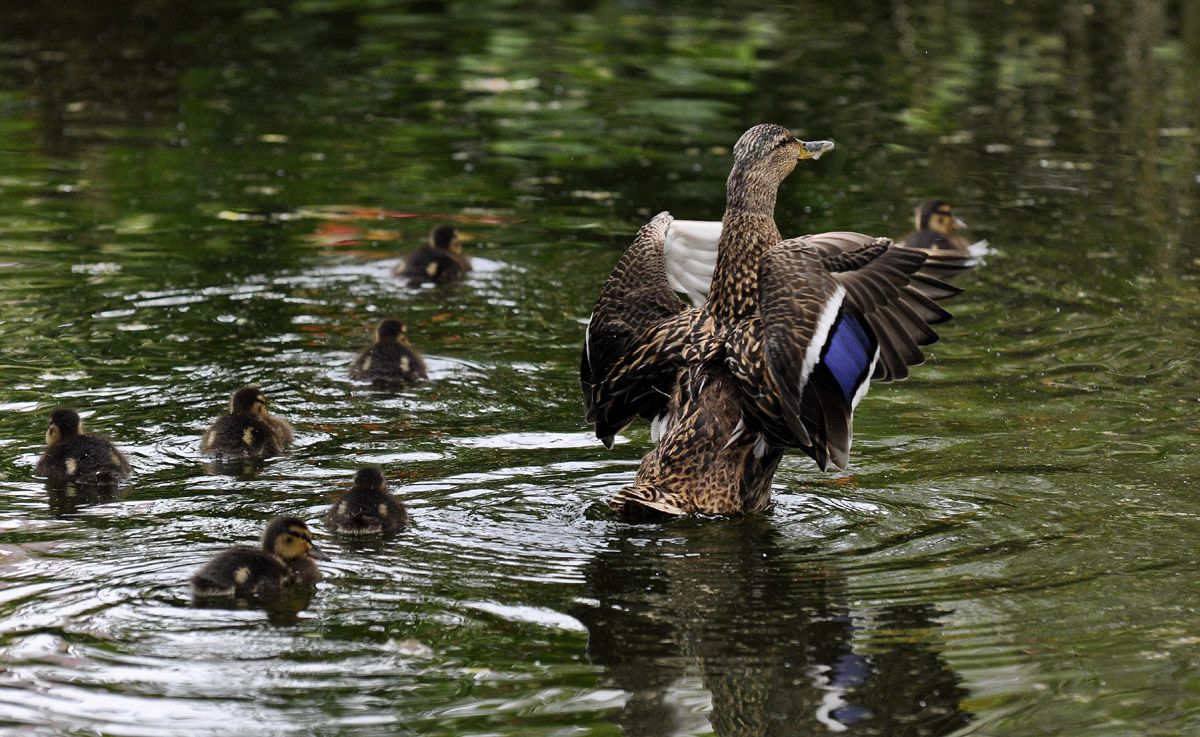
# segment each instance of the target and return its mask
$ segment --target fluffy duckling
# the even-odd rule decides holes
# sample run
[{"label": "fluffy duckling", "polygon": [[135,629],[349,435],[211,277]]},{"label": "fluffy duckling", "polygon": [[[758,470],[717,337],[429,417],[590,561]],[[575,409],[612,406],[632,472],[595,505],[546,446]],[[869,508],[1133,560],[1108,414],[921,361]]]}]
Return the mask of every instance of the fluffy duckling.
[{"label": "fluffy duckling", "polygon": [[245,387],[232,394],[230,412],[220,416],[202,438],[201,449],[203,453],[221,456],[244,456],[265,457],[281,453],[293,440],[292,428],[286,421],[268,412],[264,394],[258,387]]},{"label": "fluffy duckling", "polygon": [[429,244],[416,250],[394,269],[394,275],[409,279],[410,283],[416,284],[429,282],[443,284],[459,280],[471,269],[470,259],[464,254],[457,229],[449,225],[441,225],[432,230],[429,237]]},{"label": "fluffy duckling", "polygon": [[968,227],[961,219],[954,215],[948,202],[938,199],[930,199],[919,204],[914,212],[914,231],[901,238],[900,245],[929,252],[936,251],[951,251],[963,256],[971,256],[969,240],[960,234],[959,230]]},{"label": "fluffy duckling", "polygon": [[325,522],[331,531],[351,535],[389,534],[403,530],[407,523],[407,512],[402,503],[385,490],[384,476],[378,468],[364,467],[356,473],[353,487],[336,500],[326,515]]},{"label": "fluffy duckling", "polygon": [[390,318],[382,320],[376,328],[375,343],[362,350],[351,369],[351,377],[355,379],[397,384],[409,384],[426,378],[426,368],[422,357],[412,347],[408,339],[406,327],[400,320]]},{"label": "fluffy duckling", "polygon": [[126,458],[108,439],[86,433],[80,416],[74,409],[60,408],[51,413],[45,437],[48,446],[35,467],[35,473],[57,483],[72,482],[83,484],[114,484],[129,475],[130,468]]},{"label": "fluffy duckling", "polygon": [[328,560],[327,556],[313,544],[310,530],[301,519],[289,516],[282,516],[272,519],[262,534],[260,548],[236,547],[221,552],[193,574],[191,584],[193,595],[202,597],[221,596],[250,596],[276,593],[291,585],[316,583],[322,576],[313,559]]}]

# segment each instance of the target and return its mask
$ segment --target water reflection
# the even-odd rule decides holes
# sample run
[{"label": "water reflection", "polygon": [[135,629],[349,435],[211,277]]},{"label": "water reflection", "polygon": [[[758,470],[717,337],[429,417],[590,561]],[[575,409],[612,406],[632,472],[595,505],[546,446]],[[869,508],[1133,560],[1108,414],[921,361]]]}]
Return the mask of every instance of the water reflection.
[{"label": "water reflection", "polygon": [[88,506],[110,502],[117,498],[118,490],[115,485],[107,484],[80,484],[61,482],[47,482],[45,486],[48,497],[49,507],[51,515],[57,518],[61,518],[77,514],[81,508]]},{"label": "water reflection", "polygon": [[308,608],[312,602],[317,587],[310,585],[292,585],[274,595],[260,597],[256,596],[200,597],[192,599],[192,606],[197,609],[240,611],[260,609],[265,613],[268,623],[277,627],[295,626],[300,620],[299,614]]},{"label": "water reflection", "polygon": [[586,567],[587,590],[594,600],[574,613],[589,629],[588,657],[606,669],[606,679],[630,695],[617,720],[627,735],[668,735],[701,733],[710,728],[727,737],[812,734],[833,730],[856,734],[948,735],[972,719],[961,705],[968,692],[939,651],[937,634],[944,612],[924,604],[855,609],[848,576],[834,565],[799,555],[767,518],[675,523],[662,528],[622,528]]}]

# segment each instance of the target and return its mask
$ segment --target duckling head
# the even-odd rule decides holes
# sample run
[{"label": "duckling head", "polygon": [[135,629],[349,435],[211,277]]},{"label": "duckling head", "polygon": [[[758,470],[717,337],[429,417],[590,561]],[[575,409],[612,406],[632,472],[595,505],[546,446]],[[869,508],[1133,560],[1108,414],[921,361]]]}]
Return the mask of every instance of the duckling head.
[{"label": "duckling head", "polygon": [[74,409],[60,408],[53,411],[50,416],[48,428],[45,437],[47,445],[52,446],[60,442],[66,441],[78,436],[84,432],[83,422],[80,416]]},{"label": "duckling head", "polygon": [[754,172],[777,184],[789,175],[800,160],[815,159],[834,148],[834,143],[828,140],[814,141],[801,141],[786,128],[773,124],[759,124],[747,130],[734,146],[734,170],[742,169]]},{"label": "duckling head", "polygon": [[458,254],[462,254],[462,248],[459,238],[459,233],[453,226],[447,225],[441,225],[434,228],[431,232],[429,238],[431,245],[435,248],[452,252]]},{"label": "duckling head", "polygon": [[359,489],[382,490],[385,484],[383,473],[379,468],[373,467],[365,467],[358,470],[354,479],[354,487]]},{"label": "duckling head", "polygon": [[261,541],[262,549],[269,554],[276,556],[286,562],[307,557],[320,560],[327,560],[328,556],[313,544],[311,532],[305,523],[297,517],[281,516],[273,519],[264,530]]},{"label": "duckling head", "polygon": [[405,324],[400,320],[393,318],[388,318],[381,321],[376,328],[376,342],[381,343],[393,343],[403,344],[407,342],[407,330]]},{"label": "duckling head", "polygon": [[917,231],[928,229],[943,235],[950,235],[959,229],[965,228],[966,224],[953,214],[951,207],[948,202],[938,199],[933,199],[922,202],[915,211],[915,223]]},{"label": "duckling head", "polygon": [[267,412],[266,397],[258,387],[244,387],[233,394],[231,400],[231,414],[251,414],[265,416]]}]

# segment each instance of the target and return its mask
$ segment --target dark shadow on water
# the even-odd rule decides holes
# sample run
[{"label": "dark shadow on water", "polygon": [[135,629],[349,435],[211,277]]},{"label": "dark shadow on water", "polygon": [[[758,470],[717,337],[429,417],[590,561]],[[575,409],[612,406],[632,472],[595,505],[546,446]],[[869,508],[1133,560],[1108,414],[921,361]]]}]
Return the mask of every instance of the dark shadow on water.
[{"label": "dark shadow on water", "polygon": [[266,613],[268,622],[273,625],[283,627],[296,625],[299,620],[299,614],[310,606],[315,590],[315,586],[307,585],[290,586],[274,596],[250,597],[234,597],[192,598],[191,603],[195,609],[217,609],[239,611],[258,609]]},{"label": "dark shadow on water", "polygon": [[686,720],[703,721],[694,706],[680,707],[697,696],[683,678],[698,679],[711,698],[711,729],[724,737],[760,737],[844,732],[853,735],[945,735],[963,727],[972,718],[960,705],[968,693],[937,647],[940,611],[929,605],[887,606],[861,611],[854,608],[846,574],[831,564],[806,558],[787,546],[768,518],[754,517],[709,524],[671,525],[660,528],[633,527],[618,530],[608,545],[585,569],[588,594],[595,601],[572,612],[589,629],[588,658],[606,669],[606,681],[630,694],[616,720],[626,735],[671,735],[697,727]]}]

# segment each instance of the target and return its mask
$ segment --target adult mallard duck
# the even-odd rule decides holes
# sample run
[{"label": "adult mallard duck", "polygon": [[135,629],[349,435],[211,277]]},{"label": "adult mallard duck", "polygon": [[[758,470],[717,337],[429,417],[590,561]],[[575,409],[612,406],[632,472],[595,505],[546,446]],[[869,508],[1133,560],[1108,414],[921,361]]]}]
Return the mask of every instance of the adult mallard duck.
[{"label": "adult mallard duck", "polygon": [[966,223],[954,214],[950,204],[940,199],[930,199],[919,204],[914,211],[914,229],[899,240],[899,245],[923,251],[935,258],[949,255],[967,259],[969,264],[974,265],[988,250],[988,241],[982,240],[972,243],[960,232],[967,227]]},{"label": "adult mallard duck", "polygon": [[197,597],[264,595],[274,594],[291,585],[316,583],[322,577],[313,559],[324,560],[328,557],[313,544],[310,530],[303,521],[296,517],[282,516],[273,519],[266,527],[262,535],[259,548],[245,547],[230,548],[220,553],[195,572],[191,579],[192,592]]},{"label": "adult mallard duck", "polygon": [[458,231],[451,225],[441,225],[432,230],[429,237],[429,244],[418,249],[408,256],[394,271],[395,275],[407,279],[413,284],[428,283],[444,284],[462,279],[471,268],[470,258],[463,252]]},{"label": "adult mallard duck", "polygon": [[69,483],[104,485],[115,484],[129,475],[130,467],[126,457],[108,439],[86,433],[80,416],[74,409],[58,408],[51,413],[45,437],[47,447],[34,469],[37,475],[46,477],[53,483]]},{"label": "adult mallard duck", "polygon": [[403,530],[407,523],[407,513],[405,507],[386,490],[384,476],[379,468],[366,467],[357,471],[352,488],[337,499],[326,514],[325,521],[330,531],[350,535],[392,534]]},{"label": "adult mallard duck", "polygon": [[393,384],[410,384],[427,377],[425,363],[409,342],[406,327],[400,320],[389,318],[381,321],[376,328],[375,342],[362,350],[351,369],[350,375],[353,379]]},{"label": "adult mallard duck", "polygon": [[268,412],[266,397],[258,387],[245,387],[232,394],[229,412],[220,416],[202,438],[201,449],[203,453],[225,457],[236,456],[266,457],[279,454],[293,442],[293,430],[288,422]]},{"label": "adult mallard duck", "polygon": [[656,447],[642,460],[633,486],[620,491],[610,503],[619,512],[655,511],[668,514],[754,512],[769,504],[771,479],[785,449],[800,448],[822,469],[846,467],[851,441],[853,411],[873,381],[901,380],[923,357],[920,347],[938,339],[931,326],[951,317],[935,301],[960,292],[922,271],[928,255],[868,235],[839,232],[782,240],[773,218],[778,187],[801,160],[815,159],[834,147],[830,141],[802,142],[781,126],[766,124],[753,127],[737,141],[713,271],[701,306],[688,308],[672,290],[664,250],[674,219],[662,212],[641,229],[605,284],[587,328],[581,360],[581,378],[587,417],[601,440],[610,447],[615,433],[640,416],[651,420]]}]

